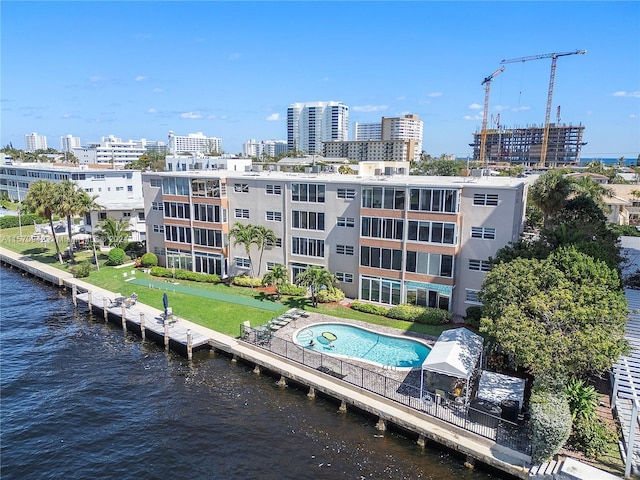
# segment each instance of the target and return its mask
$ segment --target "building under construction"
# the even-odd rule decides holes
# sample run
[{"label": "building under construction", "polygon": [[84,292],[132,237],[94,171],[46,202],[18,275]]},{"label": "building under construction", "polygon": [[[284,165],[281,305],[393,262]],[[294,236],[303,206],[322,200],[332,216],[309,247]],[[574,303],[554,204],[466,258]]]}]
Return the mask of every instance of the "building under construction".
[{"label": "building under construction", "polygon": [[[503,163],[518,164],[526,166],[535,166],[541,164],[541,154],[545,127],[534,127],[506,129],[501,127],[497,129],[487,129],[486,134],[484,162],[490,164]],[[584,144],[583,139],[584,126],[549,124],[548,144],[545,165],[551,167],[562,165],[575,165],[580,163],[581,148]],[[473,149],[473,161],[481,161],[482,132],[473,133],[474,141],[470,145]]]}]

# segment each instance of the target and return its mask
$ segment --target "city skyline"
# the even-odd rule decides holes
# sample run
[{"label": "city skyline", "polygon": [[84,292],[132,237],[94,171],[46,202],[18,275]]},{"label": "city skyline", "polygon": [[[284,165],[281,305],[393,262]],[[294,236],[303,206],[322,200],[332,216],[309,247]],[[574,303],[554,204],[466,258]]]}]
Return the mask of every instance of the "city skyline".
[{"label": "city skyline", "polygon": [[[121,138],[166,141],[170,130],[181,136],[197,132],[221,139],[224,152],[239,153],[247,140],[287,139],[286,108],[293,103],[336,101],[349,106],[349,138],[354,122],[369,123],[413,113],[424,121],[423,149],[431,155],[452,154],[462,158],[472,154],[473,133],[481,129],[485,90],[480,82],[499,68],[502,60],[556,52],[587,50],[587,54],[562,57],[557,63],[551,122],[556,122],[557,106],[561,106],[561,123],[585,125],[583,157],[637,157],[640,152],[640,43],[636,34],[639,2],[102,2],[8,2],[0,3],[2,40],[1,144],[23,149],[24,135],[33,132],[47,136],[49,145],[58,148],[59,137],[73,134],[85,144],[111,134]],[[506,129],[544,124],[551,60],[544,59],[510,64],[492,81],[488,125],[494,127],[497,114]]]}]

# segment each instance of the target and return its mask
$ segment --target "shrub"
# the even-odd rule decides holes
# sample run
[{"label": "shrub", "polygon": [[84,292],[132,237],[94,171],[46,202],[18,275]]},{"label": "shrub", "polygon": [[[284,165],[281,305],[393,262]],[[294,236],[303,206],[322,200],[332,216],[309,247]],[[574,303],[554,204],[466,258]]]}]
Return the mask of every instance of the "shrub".
[{"label": "shrub", "polygon": [[368,303],[364,303],[356,301],[351,304],[352,309],[366,313],[384,316],[387,312],[389,310],[385,307],[380,306]]},{"label": "shrub", "polygon": [[91,264],[85,260],[76,265],[70,269],[72,273],[75,278],[84,278],[89,276],[91,272],[92,268]]},{"label": "shrub", "polygon": [[251,287],[251,286],[256,287],[262,287],[262,280],[259,278],[253,278],[247,275],[241,275],[233,278],[231,283],[236,286]]},{"label": "shrub", "polygon": [[573,426],[573,432],[570,441],[571,446],[585,454],[588,457],[597,459],[603,455],[607,450],[608,444],[616,441],[616,433],[608,428],[606,423],[602,419],[588,420],[578,416]]},{"label": "shrub", "polygon": [[571,414],[566,397],[561,393],[556,394],[546,391],[540,391],[532,394],[530,402],[532,441],[532,461],[535,466],[552,458],[566,442],[571,432]]},{"label": "shrub", "polygon": [[451,313],[448,311],[436,308],[427,307],[423,307],[425,311],[418,317],[416,321],[420,323],[431,325],[437,325],[446,324],[451,321]]},{"label": "shrub", "polygon": [[295,296],[305,296],[307,292],[307,287],[298,286],[288,283],[280,286],[279,288],[282,295]]},{"label": "shrub", "polygon": [[25,225],[32,225],[35,223],[40,224],[44,223],[48,223],[48,219],[45,219],[35,214],[21,215],[20,219],[17,215],[6,216],[0,217],[0,229],[11,228],[15,228],[20,226],[20,224]]},{"label": "shrub", "polygon": [[590,385],[586,385],[582,380],[572,379],[568,384],[565,391],[573,419],[591,420],[596,416],[598,403],[598,394],[594,387]]},{"label": "shrub", "polygon": [[466,316],[465,323],[469,326],[476,328],[480,328],[480,322],[482,314],[482,307],[478,306],[471,306],[466,309]]},{"label": "shrub", "polygon": [[345,295],[343,291],[337,288],[333,288],[331,289],[322,289],[316,294],[316,298],[319,303],[325,303],[338,302],[344,299]]},{"label": "shrub", "polygon": [[182,269],[170,269],[158,266],[156,266],[151,268],[150,273],[153,276],[168,278],[173,278],[181,280],[186,280],[204,283],[219,283],[220,279],[218,275],[194,272]]},{"label": "shrub", "polygon": [[111,265],[113,266],[118,265],[122,265],[126,259],[126,255],[123,249],[119,248],[113,248],[108,255],[107,265]]},{"label": "shrub", "polygon": [[145,268],[154,267],[158,265],[158,259],[156,255],[152,253],[146,253],[141,257],[140,261],[140,265]]},{"label": "shrub", "polygon": [[[127,254],[130,258],[134,259],[146,253],[146,249],[145,245],[141,242],[137,241],[132,241],[126,243],[121,247]],[[157,265],[157,260],[156,263]]]},{"label": "shrub", "polygon": [[415,305],[411,304],[401,304],[391,308],[386,312],[385,316],[389,318],[415,322],[424,313],[425,307]]}]

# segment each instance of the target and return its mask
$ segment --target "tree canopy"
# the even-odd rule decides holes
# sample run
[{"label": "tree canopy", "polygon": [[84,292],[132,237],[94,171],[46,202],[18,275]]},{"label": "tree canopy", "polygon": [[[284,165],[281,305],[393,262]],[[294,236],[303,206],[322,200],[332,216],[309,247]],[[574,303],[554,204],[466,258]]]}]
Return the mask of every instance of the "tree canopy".
[{"label": "tree canopy", "polygon": [[550,375],[564,377],[582,377],[607,371],[622,354],[629,350],[623,336],[627,307],[617,271],[581,252],[572,246],[558,249],[543,260],[518,258],[510,262],[498,264],[488,273],[479,296],[484,304],[481,330],[489,335],[491,341],[513,356],[516,363],[535,375]]}]

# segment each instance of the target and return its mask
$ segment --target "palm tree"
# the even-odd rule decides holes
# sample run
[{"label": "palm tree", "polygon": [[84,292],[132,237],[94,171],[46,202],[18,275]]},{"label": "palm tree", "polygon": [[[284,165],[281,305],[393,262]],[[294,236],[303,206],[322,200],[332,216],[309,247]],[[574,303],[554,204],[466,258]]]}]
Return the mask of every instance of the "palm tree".
[{"label": "palm tree", "polygon": [[246,225],[236,222],[230,230],[229,235],[233,238],[234,242],[233,245],[236,246],[239,244],[244,246],[245,252],[249,259],[251,276],[253,279],[253,264],[250,251],[252,244],[256,243],[255,228],[253,225]]},{"label": "palm tree", "polygon": [[105,246],[120,247],[129,236],[130,229],[129,228],[129,222],[125,220],[116,220],[111,218],[107,218],[98,224],[98,229],[95,234],[104,244]]},{"label": "palm tree", "polygon": [[263,253],[267,244],[275,245],[277,239],[276,235],[274,231],[263,226],[260,225],[253,227],[253,243],[257,246],[260,253],[257,276],[260,277],[262,263]]},{"label": "palm tree", "polygon": [[[83,190],[78,189],[76,193],[77,215],[84,215],[89,214],[89,218],[92,211],[100,209],[101,207],[96,201],[99,195],[94,195],[92,196]],[[93,235],[94,233],[92,226],[91,233],[91,241],[96,268],[99,270],[99,264]]]},{"label": "palm tree", "polygon": [[296,284],[298,285],[305,286],[310,289],[312,297],[312,304],[314,308],[317,307],[317,293],[323,286],[329,289],[333,289],[337,281],[334,275],[329,271],[326,268],[313,265],[311,265],[303,272],[296,277]]},{"label": "palm tree", "polygon": [[573,192],[578,196],[583,196],[592,200],[603,210],[605,206],[603,199],[603,197],[609,198],[613,196],[612,190],[595,181],[590,176],[584,176],[573,182],[571,187]]},{"label": "palm tree", "polygon": [[56,211],[59,215],[66,217],[67,225],[67,231],[69,242],[69,246],[68,250],[70,259],[73,260],[73,246],[72,217],[78,214],[77,196],[78,188],[76,184],[69,180],[64,180],[57,185],[60,202],[57,206]]},{"label": "palm tree", "polygon": [[568,197],[571,192],[571,181],[565,177],[563,173],[557,170],[551,170],[540,176],[536,182],[531,186],[530,193],[531,199],[534,204],[539,207],[543,214],[543,226],[546,227],[549,219],[560,211],[566,202]]},{"label": "palm tree", "polygon": [[43,217],[48,219],[55,245],[56,251],[60,264],[63,264],[63,261],[55,230],[53,223],[53,216],[59,202],[58,196],[59,190],[54,183],[46,180],[42,180],[32,183],[30,186],[23,204],[29,210]]},{"label": "palm tree", "polygon": [[282,298],[282,286],[287,284],[289,279],[287,270],[285,266],[281,264],[276,264],[278,265],[273,266],[270,271],[266,273],[263,279],[263,285],[268,286],[275,286],[278,301]]}]

